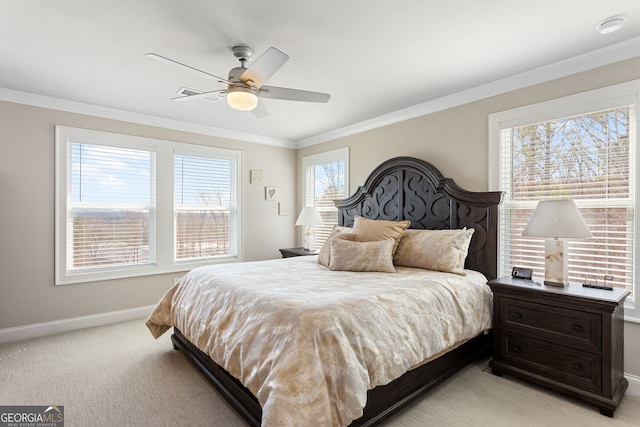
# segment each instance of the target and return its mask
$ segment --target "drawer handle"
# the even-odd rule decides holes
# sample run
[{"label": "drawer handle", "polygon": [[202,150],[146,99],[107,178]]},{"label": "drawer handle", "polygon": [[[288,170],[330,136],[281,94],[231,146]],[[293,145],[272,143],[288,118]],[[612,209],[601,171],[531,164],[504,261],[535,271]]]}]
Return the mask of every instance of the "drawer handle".
[{"label": "drawer handle", "polygon": [[521,319],[523,317],[521,313],[519,312],[513,312],[512,314],[512,318],[517,319]]},{"label": "drawer handle", "polygon": [[581,372],[583,370],[583,366],[581,364],[577,363],[572,363],[571,367],[574,371]]},{"label": "drawer handle", "polygon": [[576,332],[583,332],[584,329],[582,325],[577,324],[573,324],[572,326],[572,330]]},{"label": "drawer handle", "polygon": [[512,347],[512,351],[515,353],[519,353],[523,350],[522,349],[519,345],[516,345]]}]

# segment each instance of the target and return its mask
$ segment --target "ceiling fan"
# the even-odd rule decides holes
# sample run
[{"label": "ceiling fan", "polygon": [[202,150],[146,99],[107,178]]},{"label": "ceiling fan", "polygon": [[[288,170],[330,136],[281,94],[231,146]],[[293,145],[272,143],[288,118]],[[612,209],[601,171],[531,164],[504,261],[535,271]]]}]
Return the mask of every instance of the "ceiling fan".
[{"label": "ceiling fan", "polygon": [[253,59],[253,50],[246,46],[234,46],[231,50],[233,54],[240,62],[240,66],[231,69],[226,79],[155,53],[147,53],[145,56],[195,73],[208,78],[213,78],[226,85],[226,89],[202,92],[191,90],[182,90],[183,96],[172,98],[172,100],[183,101],[201,99],[211,100],[216,98],[221,99],[225,94],[228,105],[235,110],[244,111],[251,111],[258,117],[268,117],[268,112],[260,98],[265,98],[324,103],[328,102],[330,95],[323,93],[264,85],[264,83],[280,69],[290,57],[276,48],[271,47],[247,67],[245,65]]}]

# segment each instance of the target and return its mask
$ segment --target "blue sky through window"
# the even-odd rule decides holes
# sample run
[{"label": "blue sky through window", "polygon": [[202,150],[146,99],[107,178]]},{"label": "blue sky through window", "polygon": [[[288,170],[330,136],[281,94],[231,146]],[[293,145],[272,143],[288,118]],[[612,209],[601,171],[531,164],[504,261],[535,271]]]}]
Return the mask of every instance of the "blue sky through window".
[{"label": "blue sky through window", "polygon": [[314,168],[315,186],[315,195],[318,196],[322,195],[329,187],[336,187],[343,192],[345,191],[344,160],[319,164],[316,164]]},{"label": "blue sky through window", "polygon": [[154,153],[147,151],[73,142],[71,146],[71,165],[70,198],[71,202],[92,205],[150,205],[152,200],[152,169],[154,160]]}]

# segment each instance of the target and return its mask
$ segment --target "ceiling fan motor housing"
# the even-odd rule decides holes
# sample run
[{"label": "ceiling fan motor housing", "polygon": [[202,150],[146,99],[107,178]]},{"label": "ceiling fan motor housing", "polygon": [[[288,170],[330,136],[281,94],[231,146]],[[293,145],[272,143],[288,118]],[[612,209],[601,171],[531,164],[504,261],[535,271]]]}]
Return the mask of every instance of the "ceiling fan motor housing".
[{"label": "ceiling fan motor housing", "polygon": [[247,84],[240,79],[240,76],[248,69],[244,67],[235,67],[229,71],[228,80],[234,84],[235,85],[251,87]]}]

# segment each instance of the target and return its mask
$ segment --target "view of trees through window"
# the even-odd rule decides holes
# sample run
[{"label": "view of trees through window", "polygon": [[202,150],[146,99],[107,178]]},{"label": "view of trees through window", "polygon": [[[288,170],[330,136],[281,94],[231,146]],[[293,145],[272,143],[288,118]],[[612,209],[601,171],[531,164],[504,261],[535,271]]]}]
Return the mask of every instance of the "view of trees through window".
[{"label": "view of trees through window", "polygon": [[73,209],[73,268],[94,267],[125,264],[143,264],[149,262],[150,258],[149,249],[149,210],[145,211],[93,209]]},{"label": "view of trees through window", "polygon": [[219,159],[194,156],[176,155],[174,159],[174,201],[176,226],[175,235],[175,256],[176,260],[196,259],[226,255],[230,254],[230,231],[231,224],[230,219],[233,187],[232,189],[232,161]]},{"label": "view of trees through window", "polygon": [[502,254],[502,265],[511,266],[516,265],[533,267],[538,277],[544,277],[544,240],[522,237],[522,232],[539,200],[569,198],[575,200],[593,234],[593,238],[569,241],[569,277],[572,282],[584,283],[585,280],[602,282],[605,275],[613,275],[610,285],[633,289],[634,191],[631,172],[633,165],[632,153],[635,142],[630,131],[634,125],[634,106],[622,106],[617,108],[510,128],[502,129],[501,186],[506,196],[501,210]]},{"label": "view of trees through window", "polygon": [[323,163],[315,164],[308,167],[307,172],[307,184],[313,188],[308,188],[307,195],[307,205],[317,207],[323,220],[324,225],[315,227],[315,244],[317,249],[320,249],[337,223],[337,209],[335,206],[335,200],[340,200],[346,198],[345,179],[345,169],[344,160],[340,160]]}]

